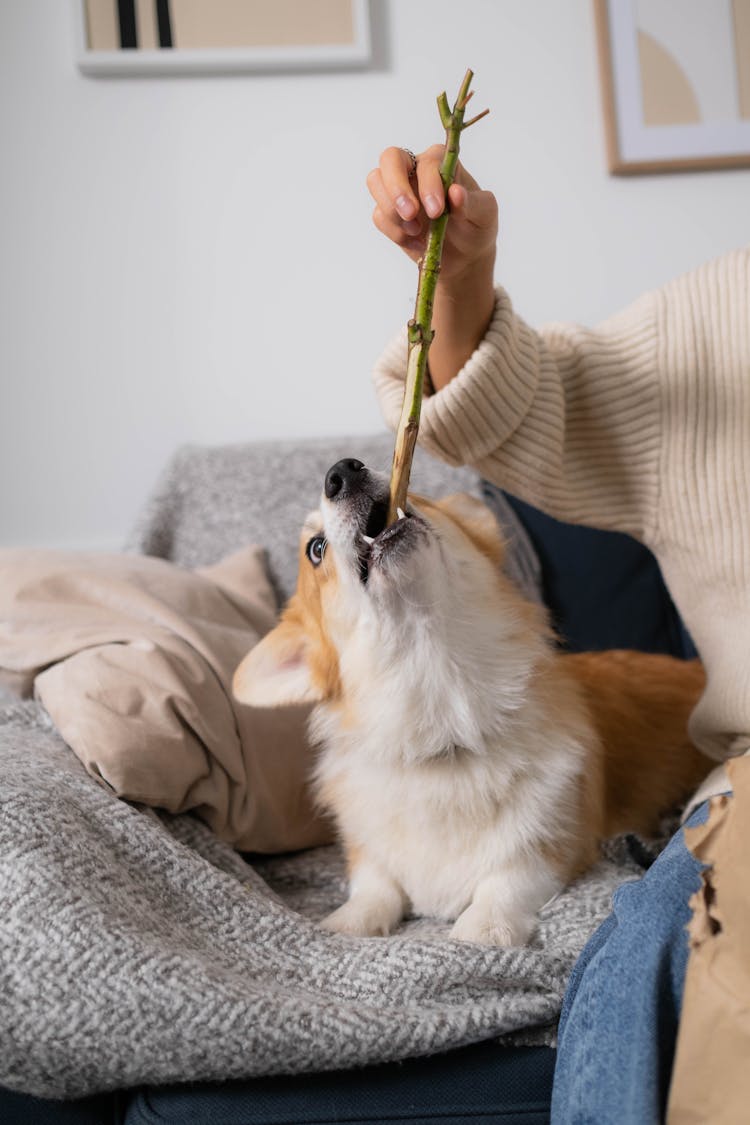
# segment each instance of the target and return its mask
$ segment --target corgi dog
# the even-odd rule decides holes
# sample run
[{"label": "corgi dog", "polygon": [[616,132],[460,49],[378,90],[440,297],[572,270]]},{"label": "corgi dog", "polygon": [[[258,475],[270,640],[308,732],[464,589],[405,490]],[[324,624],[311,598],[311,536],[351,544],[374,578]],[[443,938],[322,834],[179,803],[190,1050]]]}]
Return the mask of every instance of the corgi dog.
[{"label": "corgi dog", "polygon": [[543,608],[525,599],[502,571],[504,544],[492,512],[469,495],[434,501],[411,496],[397,523],[386,527],[389,480],[352,459],[337,462],[327,473],[319,510],[308,516],[301,536],[299,582],[276,627],[251,650],[235,673],[233,689],[239,701],[262,707],[311,702],[311,738],[319,747],[313,781],[320,805],[333,815],[347,857],[349,899],[322,923],[332,930],[358,936],[388,934],[409,913],[452,920],[452,938],[507,947],[528,942],[541,907],[596,859],[601,839],[625,831],[647,833],[655,828],[659,814],[690,794],[711,766],[687,740],[687,719],[705,684],[701,664],[632,652],[563,655],[556,647]]}]

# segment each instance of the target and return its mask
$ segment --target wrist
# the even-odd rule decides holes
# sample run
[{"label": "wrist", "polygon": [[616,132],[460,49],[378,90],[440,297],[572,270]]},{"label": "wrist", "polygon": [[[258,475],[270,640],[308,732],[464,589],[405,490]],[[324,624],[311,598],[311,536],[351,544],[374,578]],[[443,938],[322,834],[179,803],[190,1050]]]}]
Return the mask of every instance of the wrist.
[{"label": "wrist", "polygon": [[440,276],[436,294],[459,304],[463,298],[485,296],[491,290],[494,295],[494,274],[497,248],[493,247],[459,271]]},{"label": "wrist", "polygon": [[436,335],[430,347],[429,364],[433,386],[438,390],[453,378],[468,360],[482,341],[492,319],[495,305],[494,270],[495,256],[494,252],[483,260],[475,263],[463,273],[439,282],[436,293],[433,312],[433,327]]}]

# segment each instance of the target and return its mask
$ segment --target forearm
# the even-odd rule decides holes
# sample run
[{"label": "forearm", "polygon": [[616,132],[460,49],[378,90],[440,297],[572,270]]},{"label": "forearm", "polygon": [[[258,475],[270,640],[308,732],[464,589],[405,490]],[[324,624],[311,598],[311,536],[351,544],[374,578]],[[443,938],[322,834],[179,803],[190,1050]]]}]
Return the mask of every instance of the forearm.
[{"label": "forearm", "polygon": [[[592,331],[574,324],[557,324],[535,331],[516,315],[507,294],[498,287],[491,321],[479,345],[460,368],[458,380],[452,361],[447,383],[423,402],[418,440],[425,450],[453,465],[471,465],[484,477],[559,519],[627,531],[642,539],[653,523],[658,481],[659,428],[657,383],[654,378],[657,304],[652,293]],[[395,429],[403,402],[407,352],[406,332],[402,330],[378,360],[372,376],[387,423]],[[630,465],[649,467],[631,473]]]},{"label": "forearm", "polygon": [[491,321],[494,309],[495,295],[493,278],[495,258],[494,250],[484,261],[475,265],[468,276],[451,279],[450,283],[439,283],[434,302],[432,323],[435,334],[429,350],[429,371],[432,384],[436,391],[442,389],[464,366],[481,342]]}]

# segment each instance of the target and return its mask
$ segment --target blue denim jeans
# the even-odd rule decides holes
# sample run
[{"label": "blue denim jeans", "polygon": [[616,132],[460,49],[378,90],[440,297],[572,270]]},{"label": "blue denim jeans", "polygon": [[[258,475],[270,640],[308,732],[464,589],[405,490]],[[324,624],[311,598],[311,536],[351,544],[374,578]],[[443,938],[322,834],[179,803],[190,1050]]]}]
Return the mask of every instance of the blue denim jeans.
[{"label": "blue denim jeans", "polygon": [[[551,1122],[556,1125],[651,1125],[664,1119],[680,1013],[688,952],[687,924],[690,918],[689,897],[699,888],[701,866],[686,848],[682,828],[641,879],[621,886],[613,896],[613,912],[589,940],[572,972],[565,997],[559,1027],[558,1052],[553,1089]],[[686,824],[704,824],[708,814],[707,801],[693,812]]]}]

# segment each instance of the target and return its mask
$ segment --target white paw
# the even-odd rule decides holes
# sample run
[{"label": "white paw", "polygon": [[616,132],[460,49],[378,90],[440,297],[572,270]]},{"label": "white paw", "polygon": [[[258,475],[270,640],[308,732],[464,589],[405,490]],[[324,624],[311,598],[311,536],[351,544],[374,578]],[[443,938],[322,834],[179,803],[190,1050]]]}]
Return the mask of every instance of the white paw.
[{"label": "white paw", "polygon": [[372,906],[364,907],[350,899],[320,922],[323,928],[333,932],[363,937],[368,936],[386,936],[390,931],[390,918]]},{"label": "white paw", "polygon": [[522,946],[527,942],[535,926],[536,918],[518,915],[513,916],[507,915],[499,916],[497,912],[473,903],[458,917],[451,930],[450,936],[457,940],[501,947]]}]

